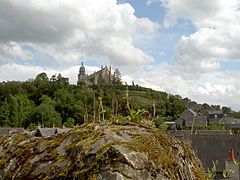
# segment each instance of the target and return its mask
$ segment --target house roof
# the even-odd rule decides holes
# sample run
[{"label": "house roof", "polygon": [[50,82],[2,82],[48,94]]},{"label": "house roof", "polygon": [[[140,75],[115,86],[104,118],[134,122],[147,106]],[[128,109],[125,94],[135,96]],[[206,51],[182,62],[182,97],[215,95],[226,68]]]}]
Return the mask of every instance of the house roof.
[{"label": "house roof", "polygon": [[54,128],[40,128],[36,130],[33,134],[35,136],[43,136],[44,137],[51,136],[57,133],[56,129]]},{"label": "house roof", "polygon": [[228,125],[232,124],[230,125],[240,124],[240,119],[229,117],[224,117],[218,122],[221,124],[225,125],[226,124],[230,124]]},{"label": "house roof", "polygon": [[64,133],[69,131],[73,129],[71,128],[58,128],[57,131],[58,134]]},{"label": "house roof", "polygon": [[32,134],[35,136],[41,136],[45,137],[54,135],[55,134],[59,134],[70,131],[72,128],[39,128]]},{"label": "house roof", "polygon": [[232,136],[226,135],[228,136],[191,136],[192,146],[195,151],[196,151],[197,155],[201,161],[205,170],[212,168],[213,164],[213,160],[214,162],[218,161],[219,162],[217,166],[217,172],[223,172],[224,168],[225,170],[225,161],[229,159],[229,150],[234,149],[235,152],[235,158],[239,163],[240,157],[236,155],[238,152],[239,154],[240,140],[239,136]]},{"label": "house roof", "polygon": [[189,108],[187,110],[193,114],[193,115],[197,116],[197,113],[193,110]]},{"label": "house roof", "polygon": [[9,134],[9,130],[7,129],[2,129],[1,127],[0,131],[0,135],[8,135]]},{"label": "house roof", "polygon": [[11,134],[24,132],[24,128],[0,128],[0,135],[7,135]]},{"label": "house roof", "polygon": [[220,110],[209,110],[208,114],[222,114],[224,113]]}]

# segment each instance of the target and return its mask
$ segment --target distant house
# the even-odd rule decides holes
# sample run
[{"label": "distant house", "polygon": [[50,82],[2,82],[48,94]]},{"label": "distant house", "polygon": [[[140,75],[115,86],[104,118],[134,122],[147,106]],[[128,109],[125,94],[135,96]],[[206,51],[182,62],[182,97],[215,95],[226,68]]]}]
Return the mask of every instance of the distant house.
[{"label": "distant house", "polygon": [[205,116],[203,116],[199,114],[191,109],[187,108],[189,109],[187,109],[182,113],[180,117],[176,122],[176,126],[179,128],[187,129],[191,129],[192,126],[197,127],[207,125],[207,117]]},{"label": "distant house", "polygon": [[220,124],[228,128],[230,128],[233,133],[237,134],[240,130],[240,119],[235,118],[231,117],[226,117],[228,116],[224,117],[219,121]]},{"label": "distant house", "polygon": [[34,131],[33,135],[39,137],[45,137],[52,136],[56,134],[59,134],[67,132],[73,129],[71,128],[57,128],[53,127],[55,128],[39,128],[35,131]]},{"label": "distant house", "polygon": [[220,110],[210,110],[208,113],[209,126],[210,125],[219,124],[219,122],[224,116],[223,112]]},{"label": "distant house", "polygon": [[0,136],[3,135],[8,135],[17,134],[27,131],[23,128],[0,128]]}]

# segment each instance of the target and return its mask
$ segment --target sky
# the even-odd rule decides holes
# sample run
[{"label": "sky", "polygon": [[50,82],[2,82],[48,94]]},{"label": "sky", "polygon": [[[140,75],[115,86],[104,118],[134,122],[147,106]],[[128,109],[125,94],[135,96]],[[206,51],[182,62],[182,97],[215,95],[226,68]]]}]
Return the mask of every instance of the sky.
[{"label": "sky", "polygon": [[64,76],[69,78],[72,84],[76,84],[77,76],[82,60],[89,74],[99,69],[101,65],[111,66],[120,70],[123,82],[138,84],[142,86],[189,98],[199,103],[205,103],[231,107],[236,111],[240,110],[240,18],[240,0],[203,0],[199,1],[193,0],[117,0],[43,0],[39,1],[29,0],[0,0],[0,81],[25,81],[34,77],[41,72],[45,72],[50,76],[60,73]]}]

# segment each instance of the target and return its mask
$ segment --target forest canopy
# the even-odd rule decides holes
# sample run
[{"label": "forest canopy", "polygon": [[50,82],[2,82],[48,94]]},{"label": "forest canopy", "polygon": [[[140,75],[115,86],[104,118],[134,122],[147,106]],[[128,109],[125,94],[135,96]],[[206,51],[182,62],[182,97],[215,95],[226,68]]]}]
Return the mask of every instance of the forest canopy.
[{"label": "forest canopy", "polygon": [[[23,82],[17,82],[13,81],[0,83],[0,127],[33,127],[41,123],[45,127],[50,127],[53,125],[60,127],[64,124],[69,127],[77,124],[81,124],[85,121],[89,122],[107,120],[121,116],[125,117],[129,115],[129,108],[133,111],[136,112],[141,109],[144,109],[145,114],[149,117],[151,116],[166,117],[173,119],[177,118],[186,107],[179,96],[170,95],[164,92],[160,92],[156,91],[136,85],[129,86],[117,83],[118,84],[105,84],[88,86],[83,83],[76,85],[69,84],[67,80],[59,74],[58,76],[54,75],[50,78],[48,77],[46,73],[40,73],[34,79]],[[128,89],[128,99],[129,107],[127,107],[126,92],[126,86]]]}]

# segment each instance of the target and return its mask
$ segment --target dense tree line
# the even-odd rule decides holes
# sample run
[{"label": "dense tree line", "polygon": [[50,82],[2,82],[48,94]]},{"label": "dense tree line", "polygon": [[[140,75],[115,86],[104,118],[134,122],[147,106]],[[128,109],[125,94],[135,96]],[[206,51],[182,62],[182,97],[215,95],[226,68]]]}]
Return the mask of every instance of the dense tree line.
[{"label": "dense tree line", "polygon": [[137,85],[128,86],[128,99],[129,107],[127,107],[126,92],[126,85],[116,84],[107,85],[107,84],[88,86],[83,83],[76,85],[69,84],[68,81],[59,74],[58,76],[54,75],[49,79],[46,73],[41,73],[34,79],[23,82],[4,82],[0,83],[0,126],[5,127],[34,127],[38,124],[42,124],[46,127],[50,127],[54,124],[56,126],[61,126],[64,124],[69,127],[77,124],[81,124],[85,122],[89,122],[107,120],[127,116],[129,115],[129,108],[136,112],[140,109],[145,109],[145,115],[148,117],[167,117],[172,119],[177,118],[186,107],[179,96],[175,96],[162,92],[154,91],[150,89],[141,87]]}]

